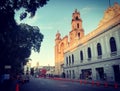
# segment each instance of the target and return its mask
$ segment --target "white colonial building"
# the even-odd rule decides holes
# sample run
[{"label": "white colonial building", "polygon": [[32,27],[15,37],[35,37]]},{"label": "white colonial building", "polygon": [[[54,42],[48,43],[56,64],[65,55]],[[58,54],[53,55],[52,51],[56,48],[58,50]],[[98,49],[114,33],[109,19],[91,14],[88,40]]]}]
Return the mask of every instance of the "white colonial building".
[{"label": "white colonial building", "polygon": [[[105,12],[104,15],[103,19],[100,22],[98,27],[93,31],[86,35],[84,35],[84,30],[82,27],[82,19],[80,18],[80,14],[76,9],[72,16],[72,19],[71,24],[72,28],[69,34],[70,41],[68,41],[68,36],[65,36],[62,40],[60,37],[60,33],[57,33],[56,36],[56,44],[55,48],[56,55],[61,55],[64,57],[62,60],[56,60],[56,64],[58,61],[62,63],[62,64],[57,64],[55,65],[60,65],[64,64],[63,70],[65,73],[66,78],[75,79],[85,79],[100,80],[115,81],[120,82],[120,5],[117,3],[115,3],[114,6],[109,7]],[[59,57],[55,56],[56,58],[57,59]],[[59,70],[60,68],[62,66],[59,66]],[[64,59],[63,63],[62,61]],[[57,50],[58,48],[58,52]]]}]

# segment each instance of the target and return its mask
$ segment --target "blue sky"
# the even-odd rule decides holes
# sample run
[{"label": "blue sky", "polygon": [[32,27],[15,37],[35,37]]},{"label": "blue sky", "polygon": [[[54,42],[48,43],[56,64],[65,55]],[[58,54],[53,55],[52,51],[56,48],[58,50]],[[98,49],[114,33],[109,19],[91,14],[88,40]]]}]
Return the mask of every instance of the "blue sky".
[{"label": "blue sky", "polygon": [[[71,24],[72,14],[75,10],[76,8],[80,13],[80,15],[83,22],[83,28],[85,32],[85,34],[87,34],[97,28],[98,25],[103,16],[104,12],[109,6],[109,0],[50,0],[47,5],[37,10],[35,17],[31,18],[27,18],[22,21],[19,21],[19,15],[22,10],[21,9],[18,13],[17,11],[15,18],[18,23],[26,23],[33,26],[37,26],[40,28],[40,32],[44,35],[44,38],[42,44],[41,43],[40,53],[34,53],[33,51],[30,57],[32,60],[32,66],[36,65],[37,62],[39,62],[39,65],[43,66],[44,65],[54,65],[54,52],[55,40],[55,36],[58,30],[60,32],[62,37],[63,37],[66,35],[68,35],[71,30]],[[118,2],[120,5],[120,0],[111,0],[111,5],[115,4],[114,3],[114,2]]]}]

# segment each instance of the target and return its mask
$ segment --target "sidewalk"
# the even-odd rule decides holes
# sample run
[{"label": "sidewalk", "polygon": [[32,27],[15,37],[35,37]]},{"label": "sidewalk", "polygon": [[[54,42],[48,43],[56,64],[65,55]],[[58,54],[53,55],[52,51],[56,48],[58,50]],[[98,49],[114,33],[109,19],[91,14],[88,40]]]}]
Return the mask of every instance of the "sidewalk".
[{"label": "sidewalk", "polygon": [[75,79],[71,79],[61,78],[50,78],[48,79],[59,80],[64,81],[77,82],[81,84],[91,84],[93,86],[98,86],[109,87],[120,88],[120,83],[115,82],[101,81],[88,80],[84,80],[80,79],[80,80]]}]

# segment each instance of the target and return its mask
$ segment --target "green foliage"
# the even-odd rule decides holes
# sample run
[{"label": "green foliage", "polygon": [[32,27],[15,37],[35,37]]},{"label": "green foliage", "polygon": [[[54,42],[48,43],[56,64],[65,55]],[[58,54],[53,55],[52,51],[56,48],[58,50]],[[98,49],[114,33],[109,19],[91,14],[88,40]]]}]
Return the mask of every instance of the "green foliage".
[{"label": "green foliage", "polygon": [[33,50],[36,52],[40,52],[40,49],[41,43],[43,40],[43,36],[40,32],[39,28],[35,26],[31,26],[26,24],[22,24],[18,25],[15,20],[15,18],[14,20],[15,10],[20,10],[20,8],[24,8],[25,10],[20,16],[20,18],[21,20],[27,17],[28,13],[30,13],[30,17],[33,17],[35,14],[38,8],[42,7],[50,0],[0,0],[0,21],[2,21],[2,23],[0,25],[0,69],[3,69],[5,65],[11,65],[14,71],[15,70],[20,70],[21,64],[21,63],[26,64],[27,61],[24,59],[29,58],[32,49]]},{"label": "green foliage", "polygon": [[38,8],[40,8],[47,4],[47,2],[50,0],[0,0],[0,9],[6,13],[8,12],[9,13],[16,11],[14,10],[19,10],[20,8],[24,8],[25,10],[21,15],[20,19],[22,20],[23,19],[27,16],[27,13],[30,13],[30,17],[33,17],[35,14]]}]

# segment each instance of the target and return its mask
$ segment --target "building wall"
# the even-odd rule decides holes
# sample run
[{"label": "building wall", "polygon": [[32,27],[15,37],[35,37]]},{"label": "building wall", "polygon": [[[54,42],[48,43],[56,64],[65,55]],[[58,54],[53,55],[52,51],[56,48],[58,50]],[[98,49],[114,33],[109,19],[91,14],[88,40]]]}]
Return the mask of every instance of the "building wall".
[{"label": "building wall", "polygon": [[[120,46],[119,48],[120,38],[119,33],[118,33],[120,30],[120,25],[117,27],[119,28],[117,31],[116,29],[118,28],[113,29],[110,31],[107,32],[109,33],[104,33],[103,35],[99,36],[96,38],[90,41],[89,41],[87,45],[79,46],[74,52],[70,52],[65,54],[65,57],[71,56],[71,54],[74,54],[74,59],[75,61],[73,65],[67,66],[65,65],[65,71],[69,70],[73,70],[73,68],[76,72],[76,79],[79,78],[79,74],[81,73],[81,69],[87,69],[91,68],[92,70],[92,78],[95,80],[97,80],[96,76],[96,72],[95,69],[98,68],[102,67],[104,68],[104,72],[106,73],[108,77],[107,79],[111,81],[112,80],[114,80],[114,75],[112,66],[115,65],[120,65]],[[112,56],[111,55],[110,49],[110,45],[109,41],[110,37],[114,37],[116,39],[117,53],[116,55]],[[97,49],[96,47],[97,43],[101,43],[103,55],[102,54],[102,58],[98,59],[97,53]],[[87,52],[87,48],[90,47],[91,47],[92,56],[91,60],[88,61]],[[83,54],[84,58],[84,59],[82,63],[80,61],[80,50],[82,50],[84,55]],[[65,64],[66,64],[66,60],[65,59]]]},{"label": "building wall", "polygon": [[[76,44],[74,49],[70,50],[70,48],[66,49],[65,51],[64,66],[66,77],[67,78],[83,79],[87,79],[100,80],[115,81],[120,80],[120,79],[116,77],[115,78],[117,70],[116,72],[115,69],[118,68],[118,73],[120,76],[120,45],[119,47],[120,41],[120,13],[114,16],[115,17],[111,16],[108,20],[109,21],[104,22],[99,22],[101,23],[100,25],[102,26],[98,26],[98,28],[82,38],[83,39],[78,40]],[[116,42],[116,45],[117,51],[113,52],[111,52],[110,47],[110,39],[111,37],[115,37],[114,38]],[[66,57],[68,57],[72,55],[73,54],[74,56],[74,64],[70,65],[66,63]],[[97,54],[97,44],[99,43],[101,44],[102,54],[103,55],[99,56]],[[82,74],[82,70],[85,75],[91,74],[89,78],[84,78],[80,76]],[[88,55],[88,47],[92,48],[91,49],[91,56],[92,56],[89,60]],[[81,61],[80,57],[80,53],[81,49],[83,52],[83,60]],[[120,8],[120,6],[116,3],[115,4],[112,8],[116,9],[119,6],[119,10]],[[72,74],[72,70],[76,71],[75,72],[75,74]],[[109,11],[109,7],[108,9],[105,11]],[[105,18],[106,14],[106,12],[104,15]],[[105,19],[103,17],[102,21]],[[75,77],[72,76],[75,75]],[[69,61],[69,58],[68,59]]]},{"label": "building wall", "polygon": [[56,75],[60,76],[62,73],[62,66],[64,63],[64,50],[68,45],[68,38],[66,35],[65,37],[61,39],[61,38],[59,31],[56,35],[55,43],[56,41],[55,46],[55,75]]},{"label": "building wall", "polygon": [[[64,41],[64,39],[56,37],[56,46],[55,50],[58,51],[54,54],[56,54],[55,58],[56,56],[55,62],[62,62],[62,64],[64,64],[63,70],[65,72],[66,78],[75,79],[84,79],[99,80],[116,81],[120,81],[119,74],[120,76],[120,45],[119,47],[120,41],[120,5],[117,4],[119,3],[115,3],[114,6],[110,7],[105,11],[103,19],[100,21],[99,25],[95,30],[90,33],[86,35],[84,35],[84,29],[82,29],[82,20],[81,20],[79,12],[78,13],[76,9],[74,13],[73,12],[72,24],[71,22],[72,29],[69,33],[70,42],[69,40],[68,42],[68,37],[66,38],[66,42],[62,42]],[[112,36],[115,40],[117,51],[111,52],[110,43],[110,38],[112,38]],[[64,47],[62,51],[63,54],[62,59],[58,60],[61,55],[59,55],[59,51],[62,52],[59,49],[61,43],[64,43]],[[99,55],[98,57],[98,53],[97,44],[100,43],[101,47],[102,55]],[[91,58],[88,58],[88,48],[92,49],[91,50]],[[54,66],[56,66],[55,70],[62,72],[61,70],[56,69],[58,66],[61,69],[61,64],[57,64]],[[83,60],[81,60],[80,51],[84,52],[83,53]],[[77,27],[78,22],[80,25],[80,27]],[[80,33],[81,36],[80,37],[78,33]],[[60,35],[59,33],[55,35]],[[75,18],[77,17],[78,19]],[[72,57],[73,55],[73,59]]]}]

